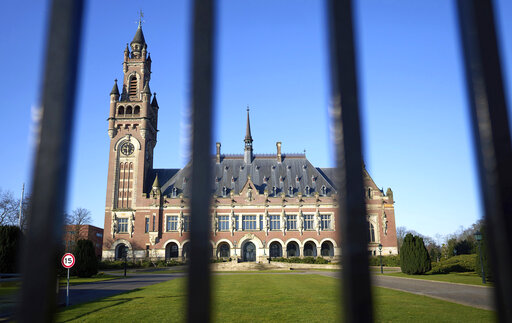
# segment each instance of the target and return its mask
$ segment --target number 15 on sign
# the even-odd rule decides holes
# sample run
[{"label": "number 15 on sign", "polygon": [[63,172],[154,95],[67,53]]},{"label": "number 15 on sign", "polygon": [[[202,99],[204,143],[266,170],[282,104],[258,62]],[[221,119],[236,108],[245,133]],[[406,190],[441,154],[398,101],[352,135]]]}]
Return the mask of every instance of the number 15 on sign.
[{"label": "number 15 on sign", "polygon": [[75,259],[74,255],[70,253],[65,253],[67,254],[64,254],[61,260],[61,262],[64,268],[67,268],[67,281],[66,300],[66,306],[70,305],[69,304],[69,286],[70,268],[72,268],[73,267],[75,263]]}]

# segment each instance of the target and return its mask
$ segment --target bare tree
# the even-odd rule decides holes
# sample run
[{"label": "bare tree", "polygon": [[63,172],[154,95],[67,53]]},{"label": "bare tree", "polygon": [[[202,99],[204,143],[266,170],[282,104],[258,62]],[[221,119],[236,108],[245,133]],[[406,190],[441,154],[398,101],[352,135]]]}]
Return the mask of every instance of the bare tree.
[{"label": "bare tree", "polygon": [[409,232],[407,228],[404,226],[400,226],[396,228],[397,241],[398,249],[399,251],[401,247],[406,234]]},{"label": "bare tree", "polygon": [[[20,200],[15,198],[14,197],[11,191],[0,191],[0,225],[11,225],[18,226],[19,222],[19,208]],[[23,208],[25,212],[28,207],[28,198],[26,202],[24,199]],[[22,225],[23,223],[23,219],[27,217],[22,217]]]},{"label": "bare tree", "polygon": [[92,222],[92,219],[90,210],[84,208],[78,207],[69,214],[65,214],[65,221],[67,225],[74,226],[74,239],[73,237],[74,243],[80,239],[80,233],[83,226]]}]

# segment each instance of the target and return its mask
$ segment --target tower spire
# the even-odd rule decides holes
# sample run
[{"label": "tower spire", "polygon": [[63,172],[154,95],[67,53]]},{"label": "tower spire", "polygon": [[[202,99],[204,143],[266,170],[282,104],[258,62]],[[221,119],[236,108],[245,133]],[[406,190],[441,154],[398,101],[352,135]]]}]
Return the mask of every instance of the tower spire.
[{"label": "tower spire", "polygon": [[252,144],[253,140],[251,135],[250,124],[249,111],[249,107],[247,107],[247,116],[246,135],[244,141],[245,142],[244,155],[244,162],[249,165],[252,161],[253,157],[253,149]]}]

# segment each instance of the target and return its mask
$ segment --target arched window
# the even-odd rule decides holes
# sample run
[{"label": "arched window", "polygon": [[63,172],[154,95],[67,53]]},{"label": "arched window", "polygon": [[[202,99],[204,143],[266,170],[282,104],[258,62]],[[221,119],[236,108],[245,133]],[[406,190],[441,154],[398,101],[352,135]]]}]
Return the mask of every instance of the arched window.
[{"label": "arched window", "polygon": [[187,259],[188,260],[190,256],[190,251],[189,244],[188,242],[183,245],[182,250],[183,258]]},{"label": "arched window", "polygon": [[375,229],[373,224],[369,222],[369,241],[371,242],[375,242]]},{"label": "arched window", "polygon": [[306,186],[304,190],[305,190],[305,195],[308,196],[310,195],[310,187],[308,186]]},{"label": "arched window", "polygon": [[289,196],[293,196],[293,187],[291,186],[289,186],[288,190],[288,194]]},{"label": "arched window", "polygon": [[326,194],[326,187],[324,184],[321,188],[321,193],[324,197]]},{"label": "arched window", "polygon": [[165,255],[166,259],[175,258],[179,257],[178,256],[178,246],[176,243],[172,242],[166,245],[166,251]]},{"label": "arched window", "polygon": [[126,110],[125,114],[127,115],[131,115],[132,113],[132,108],[131,106],[127,106],[126,109]]},{"label": "arched window", "polygon": [[137,93],[137,79],[135,75],[134,75],[130,77],[129,84],[129,96],[135,96]]},{"label": "arched window", "polygon": [[297,243],[292,241],[287,244],[287,249],[286,247],[287,253],[287,257],[298,257],[300,256],[299,247]]},{"label": "arched window", "polygon": [[139,115],[140,113],[140,108],[139,106],[135,106],[133,114],[135,115]]},{"label": "arched window", "polygon": [[273,186],[272,189],[272,195],[275,197],[277,194],[277,190],[276,186]]},{"label": "arched window", "polygon": [[178,189],[175,187],[173,187],[172,192],[172,197],[176,197],[177,195]]},{"label": "arched window", "polygon": [[316,252],[316,246],[313,242],[309,241],[304,245],[304,256],[307,256],[316,257],[317,253]]},{"label": "arched window", "polygon": [[321,248],[321,256],[333,257],[334,255],[334,249],[333,245],[330,241],[326,241],[322,243]]},{"label": "arched window", "polygon": [[230,248],[229,244],[224,242],[225,243],[221,243],[218,248],[218,257],[223,258],[229,258],[230,256]]},{"label": "arched window", "polygon": [[269,249],[270,249],[269,254],[271,258],[282,257],[282,248],[280,243],[275,241],[271,243]]},{"label": "arched window", "polygon": [[122,106],[121,105],[118,109],[118,115],[124,115],[124,107]]},{"label": "arched window", "polygon": [[226,186],[223,186],[222,191],[222,196],[225,197],[227,196],[227,190]]},{"label": "arched window", "polygon": [[116,260],[120,260],[123,259],[129,255],[127,255],[128,251],[128,247],[123,243],[121,243],[117,245],[115,255]]}]

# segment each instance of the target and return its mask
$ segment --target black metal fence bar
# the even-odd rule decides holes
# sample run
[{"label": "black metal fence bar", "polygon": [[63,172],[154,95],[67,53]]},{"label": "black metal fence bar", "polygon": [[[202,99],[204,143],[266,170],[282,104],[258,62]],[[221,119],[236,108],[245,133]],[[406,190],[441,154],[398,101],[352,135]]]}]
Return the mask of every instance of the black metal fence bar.
[{"label": "black metal fence bar", "polygon": [[188,303],[187,316],[188,322],[210,322],[210,277],[209,266],[211,254],[209,246],[210,230],[209,221],[211,194],[212,168],[212,158],[211,154],[212,144],[213,75],[214,69],[214,27],[215,5],[213,0],[195,0],[194,4],[192,54],[192,102],[193,124],[192,157],[191,220],[191,231],[190,235],[191,253],[188,282]]},{"label": "black metal fence bar", "polygon": [[337,168],[339,209],[340,217],[339,225],[341,237],[342,253],[342,301],[344,305],[345,322],[372,322],[373,316],[368,263],[366,207],[364,198],[363,179],[363,167],[359,115],[356,67],[353,29],[352,6],[351,0],[329,0],[327,9],[329,17],[332,100],[333,117],[335,124],[335,139]]},{"label": "black metal fence bar", "polygon": [[25,322],[52,321],[56,306],[56,261],[58,261],[58,249],[61,245],[64,206],[67,194],[67,184],[70,146],[74,111],[76,80],[80,42],[83,5],[82,0],[53,0],[51,7],[51,14],[46,49],[46,57],[42,95],[42,106],[43,112],[32,182],[32,196],[28,231],[22,257],[22,284],[20,308],[18,312],[18,321]]},{"label": "black metal fence bar", "polygon": [[512,147],[506,102],[503,84],[493,11],[493,5],[491,0],[458,0],[458,10],[460,27],[465,60],[465,67],[475,146],[478,160],[480,184],[483,198],[493,273],[496,279],[495,288],[495,300],[499,318],[503,322],[512,322],[512,171]]}]

